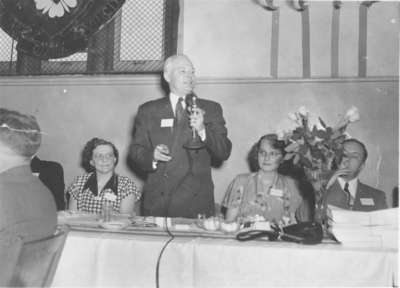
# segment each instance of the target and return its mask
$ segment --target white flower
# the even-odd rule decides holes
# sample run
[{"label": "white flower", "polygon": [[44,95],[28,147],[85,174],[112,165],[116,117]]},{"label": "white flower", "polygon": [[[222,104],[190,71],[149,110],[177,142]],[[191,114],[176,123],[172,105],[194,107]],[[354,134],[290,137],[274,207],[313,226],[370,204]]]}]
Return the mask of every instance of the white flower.
[{"label": "white flower", "polygon": [[290,132],[288,131],[286,131],[282,129],[278,129],[277,131],[276,129],[276,134],[278,138],[278,140],[284,140],[286,135]]},{"label": "white flower", "polygon": [[70,12],[70,8],[73,8],[77,6],[77,0],[35,0],[37,10],[42,10],[42,14],[48,13],[49,17],[52,18],[57,17],[61,17],[63,16],[65,11]]},{"label": "white flower", "polygon": [[295,113],[292,112],[288,113],[289,120],[290,119],[296,122],[297,121],[297,117]]},{"label": "white flower", "polygon": [[301,106],[298,110],[298,113],[302,116],[307,117],[309,113],[309,112],[306,108],[305,106]]},{"label": "white flower", "polygon": [[360,118],[359,111],[357,107],[353,106],[346,112],[345,118],[350,122],[354,122],[359,120]]},{"label": "white flower", "polygon": [[105,199],[112,202],[116,201],[117,196],[114,193],[110,192],[105,192],[104,195],[104,199]]}]

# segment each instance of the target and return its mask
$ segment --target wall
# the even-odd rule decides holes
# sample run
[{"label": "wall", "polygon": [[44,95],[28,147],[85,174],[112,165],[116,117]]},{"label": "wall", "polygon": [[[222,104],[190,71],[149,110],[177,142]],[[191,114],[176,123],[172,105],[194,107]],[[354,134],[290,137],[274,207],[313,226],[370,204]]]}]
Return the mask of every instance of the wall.
[{"label": "wall", "polygon": [[[196,64],[197,74],[204,77],[271,77],[271,61],[277,61],[277,77],[303,77],[302,15],[289,5],[290,1],[276,0],[272,2],[279,8],[279,12],[268,11],[256,4],[257,0],[181,0],[183,4],[182,26],[182,51],[190,56]],[[307,1],[309,13],[310,41],[309,46],[311,77],[331,77],[331,72],[333,55],[331,47],[332,43],[338,45],[337,63],[339,76],[350,77],[358,75],[358,53],[361,46],[359,39],[359,18],[361,1],[341,1],[341,8],[337,11],[338,17],[334,22],[332,1]],[[366,76],[381,76],[398,75],[399,52],[399,43],[398,39],[400,2],[395,1],[379,1],[368,8],[366,23],[362,28],[366,30]],[[336,20],[338,40],[333,37],[332,27]],[[277,56],[271,55],[271,50],[276,44],[278,48]],[[276,39],[272,37],[273,26],[278,30]],[[273,23],[273,13],[280,13]]]},{"label": "wall", "polygon": [[[350,126],[348,131],[351,135],[365,142],[370,153],[367,166],[360,179],[387,192],[389,202],[392,188],[398,184],[398,81],[393,78],[360,80],[356,79],[328,80],[298,80],[276,81],[254,79],[199,79],[196,92],[201,97],[215,100],[222,104],[230,138],[233,143],[232,157],[220,168],[213,171],[216,201],[220,201],[230,180],[237,174],[248,171],[245,158],[249,148],[261,135],[290,125],[287,114],[298,109],[300,105],[305,105],[314,116],[320,116],[329,124],[334,124],[337,116],[353,105],[359,108],[362,120]],[[67,183],[71,182],[74,176],[83,172],[79,167],[80,153],[86,141],[95,136],[112,140],[120,150],[121,160],[117,169],[119,173],[135,177],[124,164],[132,122],[138,106],[145,101],[163,96],[157,77],[144,77],[123,76],[119,77],[69,77],[21,79],[9,78],[0,79],[1,99],[0,106],[36,115],[45,133],[39,155],[42,159],[51,159],[62,163],[65,170],[65,179]]]},{"label": "wall", "polygon": [[[376,2],[368,9],[367,50],[367,78],[355,78],[358,74],[358,26],[360,1],[342,1],[339,25],[339,78],[329,79],[331,71],[332,1],[309,1],[310,23],[310,59],[312,79],[302,79],[301,14],[289,7],[286,1],[272,1],[280,7],[279,26],[278,80],[271,80],[271,31],[273,25],[271,12],[263,9],[250,0],[181,0],[182,7],[180,39],[180,50],[190,56],[194,63],[199,80],[196,91],[200,97],[214,99],[222,104],[233,147],[231,158],[219,169],[213,171],[216,200],[220,201],[230,180],[237,174],[248,171],[245,158],[249,148],[261,135],[290,124],[286,114],[304,105],[314,114],[322,117],[328,123],[334,123],[338,115],[354,104],[360,109],[362,120],[349,127],[349,134],[366,142],[370,155],[362,180],[387,192],[389,204],[393,187],[398,185],[398,81],[397,77],[399,60],[398,45],[399,2]],[[23,111],[37,116],[45,134],[39,157],[55,160],[63,164],[67,183],[83,171],[79,167],[79,156],[85,142],[95,136],[112,140],[121,151],[121,161],[118,167],[120,173],[135,177],[127,168],[124,161],[134,117],[138,106],[148,100],[163,96],[158,76],[78,76],[0,78],[0,106]]]}]

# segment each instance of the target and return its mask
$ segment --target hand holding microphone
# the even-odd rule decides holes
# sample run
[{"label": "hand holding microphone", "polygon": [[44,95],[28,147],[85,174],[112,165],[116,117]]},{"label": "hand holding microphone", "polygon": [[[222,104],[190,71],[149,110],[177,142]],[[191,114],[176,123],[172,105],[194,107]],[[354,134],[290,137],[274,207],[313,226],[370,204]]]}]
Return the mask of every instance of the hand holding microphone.
[{"label": "hand holding microphone", "polygon": [[198,133],[199,132],[204,129],[205,129],[204,122],[204,117],[205,111],[200,108],[196,106],[196,107],[191,108],[191,112],[189,116],[190,121],[189,123],[190,127],[195,129]]}]

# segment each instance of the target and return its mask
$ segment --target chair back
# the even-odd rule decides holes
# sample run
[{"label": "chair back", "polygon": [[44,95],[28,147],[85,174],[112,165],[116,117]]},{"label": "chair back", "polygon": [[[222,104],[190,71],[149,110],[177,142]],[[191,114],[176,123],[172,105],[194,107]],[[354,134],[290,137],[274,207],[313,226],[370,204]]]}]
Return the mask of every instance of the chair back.
[{"label": "chair back", "polygon": [[59,226],[54,235],[41,239],[29,242],[23,244],[21,252],[10,286],[27,287],[27,286],[44,287],[48,287],[51,285],[67,236],[69,230],[67,226]]},{"label": "chair back", "polygon": [[16,236],[8,235],[2,235],[0,238],[0,287],[9,286],[15,269],[17,264],[22,247],[22,239]]}]

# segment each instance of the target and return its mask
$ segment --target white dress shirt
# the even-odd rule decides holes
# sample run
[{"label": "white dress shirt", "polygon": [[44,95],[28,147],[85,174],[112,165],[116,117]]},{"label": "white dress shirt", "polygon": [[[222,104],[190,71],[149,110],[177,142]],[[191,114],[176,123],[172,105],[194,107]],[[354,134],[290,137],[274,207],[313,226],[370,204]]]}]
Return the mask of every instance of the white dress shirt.
[{"label": "white dress shirt", "polygon": [[346,183],[349,183],[348,189],[350,194],[353,199],[355,199],[356,192],[357,190],[358,182],[358,178],[355,178],[349,181],[344,180],[343,178],[339,177],[338,180],[339,183],[343,191]]}]

